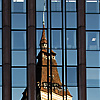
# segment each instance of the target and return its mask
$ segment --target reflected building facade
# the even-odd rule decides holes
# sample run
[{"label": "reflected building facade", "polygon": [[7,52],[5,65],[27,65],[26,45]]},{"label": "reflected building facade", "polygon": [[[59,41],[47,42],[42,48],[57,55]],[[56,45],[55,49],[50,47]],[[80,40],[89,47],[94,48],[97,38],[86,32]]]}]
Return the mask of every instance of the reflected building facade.
[{"label": "reflected building facade", "polygon": [[[56,58],[56,54],[52,49],[50,54],[49,52],[48,54],[47,47],[47,40],[45,34],[45,29],[43,29],[42,36],[40,42],[40,46],[41,50],[38,54],[37,58],[38,60],[36,68],[36,73],[37,91],[36,95],[37,93],[37,100],[48,100],[49,97],[49,100],[51,100],[51,94],[52,96],[52,100],[63,100],[63,92],[61,80],[59,76],[60,74],[58,72]],[[67,91],[64,90],[64,100],[66,100],[66,94],[67,92],[67,100],[72,100],[72,96],[67,88]],[[25,89],[24,93],[23,91],[23,96],[21,100],[27,100],[27,89]],[[45,25],[43,20],[43,28],[45,28]],[[52,65],[50,65],[50,60],[52,60]],[[49,79],[47,82],[47,76],[49,75],[48,79]],[[51,69],[52,71],[52,77],[51,74]],[[48,89],[49,87],[49,91],[48,93]],[[51,93],[52,91],[52,95]]]}]

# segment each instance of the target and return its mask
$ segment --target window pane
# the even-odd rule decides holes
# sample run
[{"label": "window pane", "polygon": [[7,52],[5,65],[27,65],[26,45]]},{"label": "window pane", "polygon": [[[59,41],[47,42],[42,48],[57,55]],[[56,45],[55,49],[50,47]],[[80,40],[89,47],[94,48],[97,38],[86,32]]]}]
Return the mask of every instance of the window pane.
[{"label": "window pane", "polygon": [[62,38],[61,30],[52,30],[51,33],[52,31],[51,35],[52,33],[52,48],[57,49],[57,48],[61,48],[62,46],[62,42],[61,38]]},{"label": "window pane", "polygon": [[53,50],[56,54],[55,58],[57,63],[57,65],[62,65],[62,50]]},{"label": "window pane", "polygon": [[26,66],[27,62],[26,61],[26,51],[12,51],[12,66]]},{"label": "window pane", "polygon": [[12,26],[11,24],[12,29],[26,29],[26,14],[12,14]]},{"label": "window pane", "polygon": [[2,84],[2,67],[0,65],[0,87]]},{"label": "window pane", "polygon": [[2,49],[0,49],[0,65],[2,65]]},{"label": "window pane", "polygon": [[51,11],[61,11],[61,0],[51,0]]},{"label": "window pane", "polygon": [[77,28],[77,14],[74,12],[67,12],[66,15],[66,27],[69,28]]},{"label": "window pane", "polygon": [[2,48],[2,30],[0,30],[0,48]]},{"label": "window pane", "polygon": [[87,88],[87,100],[100,100],[100,88]]},{"label": "window pane", "polygon": [[99,30],[100,28],[100,24],[99,26],[100,22],[99,24],[100,20],[99,22],[100,18],[100,15],[98,14],[86,14],[86,30]]},{"label": "window pane", "polygon": [[51,15],[51,27],[54,28],[61,28],[62,26],[62,13],[60,12],[52,12]]},{"label": "window pane", "polygon": [[100,87],[100,69],[96,68],[87,68],[87,75],[86,73],[87,77],[87,87]]},{"label": "window pane", "polygon": [[77,65],[77,50],[67,50],[67,65],[75,65],[73,66]]},{"label": "window pane", "polygon": [[24,31],[13,31],[12,34],[12,49],[26,49],[26,32]]},{"label": "window pane", "polygon": [[0,100],[2,100],[2,87],[0,87]]},{"label": "window pane", "polygon": [[[43,30],[36,30],[36,47],[39,48],[40,48],[40,42],[42,35]],[[47,30],[45,30],[45,35],[47,40]]]},{"label": "window pane", "polygon": [[66,38],[67,42],[66,40],[67,44],[66,42],[67,45],[67,48],[70,49],[75,49],[76,47],[76,30],[67,30],[66,32],[67,36],[66,34],[67,37]]},{"label": "window pane", "polygon": [[27,86],[26,83],[27,85],[27,80],[26,75],[27,71],[26,68],[12,68],[12,87],[26,87]]},{"label": "window pane", "polygon": [[71,67],[67,67],[67,86],[77,86],[77,68],[75,67],[76,68]]},{"label": "window pane", "polygon": [[[89,1],[91,0],[86,0],[86,13],[99,13],[99,0],[93,0]],[[94,2],[93,3],[93,1],[94,1]]]},{"label": "window pane", "polygon": [[[68,91],[69,91],[72,97],[72,100],[78,100],[78,88],[76,87],[68,87]],[[69,95],[67,99],[68,100],[70,100]]]},{"label": "window pane", "polygon": [[[36,27],[39,28],[43,28],[43,12],[36,12]],[[47,12],[44,12],[44,16],[45,24],[45,28],[47,28]]]},{"label": "window pane", "polygon": [[86,54],[86,66],[89,67],[100,67],[100,52],[98,51],[87,51]]},{"label": "window pane", "polygon": [[66,11],[76,11],[76,0],[66,0]]},{"label": "window pane", "polygon": [[100,44],[99,43],[99,32],[86,32],[86,49],[89,50],[99,50],[100,49],[100,45],[99,47]]},{"label": "window pane", "polygon": [[2,13],[0,11],[0,28],[2,28]]},{"label": "window pane", "polygon": [[12,12],[26,12],[26,0],[21,0],[23,1],[19,0],[21,1],[19,2],[16,0],[12,0],[11,3],[11,8]]},{"label": "window pane", "polygon": [[[57,84],[62,85],[62,68],[60,67],[52,67],[52,83],[59,83]],[[54,81],[53,82],[53,80],[54,80]]]},{"label": "window pane", "polygon": [[23,96],[23,94],[22,94],[25,90],[25,88],[12,88],[12,100],[21,100]]},{"label": "window pane", "polygon": [[[47,5],[46,1],[48,0],[36,0],[36,11],[44,11],[44,3],[45,3],[45,11],[47,6],[46,3]],[[45,1],[45,2],[44,2],[44,1]]]},{"label": "window pane", "polygon": [[2,9],[2,0],[0,0],[0,12]]}]

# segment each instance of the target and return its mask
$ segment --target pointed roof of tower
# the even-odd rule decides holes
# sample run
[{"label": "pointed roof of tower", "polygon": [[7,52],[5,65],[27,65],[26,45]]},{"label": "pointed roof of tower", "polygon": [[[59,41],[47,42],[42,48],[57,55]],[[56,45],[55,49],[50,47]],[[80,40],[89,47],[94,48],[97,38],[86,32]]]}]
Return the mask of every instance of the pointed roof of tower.
[{"label": "pointed roof of tower", "polygon": [[43,29],[42,36],[40,42],[40,44],[45,43],[47,43],[47,40],[45,34],[45,26],[43,21]]},{"label": "pointed roof of tower", "polygon": [[40,44],[45,43],[47,43],[47,40],[45,34],[45,18],[44,20],[45,16],[44,18],[45,6],[45,0],[44,2],[44,6],[43,19],[43,30],[41,39]]}]

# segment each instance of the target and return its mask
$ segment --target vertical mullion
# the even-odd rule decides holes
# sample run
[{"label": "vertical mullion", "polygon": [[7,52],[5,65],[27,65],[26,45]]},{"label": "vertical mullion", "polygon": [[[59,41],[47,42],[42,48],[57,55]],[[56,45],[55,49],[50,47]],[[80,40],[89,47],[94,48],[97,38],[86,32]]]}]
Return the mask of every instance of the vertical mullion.
[{"label": "vertical mullion", "polygon": [[[49,54],[49,40],[48,27],[48,20],[50,20],[48,17],[49,16],[48,9],[48,0],[45,1],[47,1],[47,54]],[[47,85],[48,96],[48,100],[49,100],[49,55],[47,55],[47,79],[48,87]],[[49,4],[50,4],[50,3],[49,2]]]},{"label": "vertical mullion", "polygon": [[66,100],[67,100],[67,48],[66,50],[67,46],[66,33],[66,0],[65,1],[65,73],[66,77],[65,75],[66,83]]},{"label": "vertical mullion", "polygon": [[52,46],[52,40],[51,27],[51,22],[52,24],[51,19],[51,0],[50,1],[50,78],[51,76],[50,83],[50,90],[51,100],[52,100],[52,59],[51,52],[52,48],[51,50]]},{"label": "vertical mullion", "polygon": [[28,75],[27,73],[28,77],[28,100],[36,100],[36,19],[35,21],[36,17],[36,0],[28,0]]},{"label": "vertical mullion", "polygon": [[62,80],[63,92],[63,100],[64,100],[64,50],[63,52],[64,48],[64,46],[63,35],[64,37],[63,32],[63,0],[61,0],[61,6],[62,10],[61,8],[62,16]]},{"label": "vertical mullion", "polygon": [[77,25],[78,25],[77,29],[78,27],[78,61],[79,59],[78,64],[78,73],[79,85],[78,83],[79,86],[78,91],[79,89],[78,94],[79,100],[86,100],[86,41],[85,26],[85,0],[77,0],[77,4],[78,2],[77,7],[77,14],[78,18],[77,16],[78,21]]},{"label": "vertical mullion", "polygon": [[3,43],[2,48],[2,56],[3,54],[2,58],[3,56],[2,60],[3,64],[2,65],[2,70],[3,74],[2,72],[3,77],[2,75],[3,79],[1,80],[3,80],[2,85],[3,83],[2,87],[2,91],[3,89],[2,94],[2,100],[11,100],[11,54],[10,56],[11,52],[11,47],[10,49],[11,45],[11,41],[10,39],[11,35],[10,37],[11,33],[10,35],[11,31],[10,33],[11,29],[11,21],[10,23],[11,17],[10,19],[11,15],[11,10],[10,12],[11,6],[11,0],[3,0],[2,3],[3,6],[2,9],[3,7],[2,12],[3,10],[2,15],[2,21],[3,19],[2,26],[3,26],[2,29],[2,36],[3,40],[1,41],[3,41],[2,45]]}]

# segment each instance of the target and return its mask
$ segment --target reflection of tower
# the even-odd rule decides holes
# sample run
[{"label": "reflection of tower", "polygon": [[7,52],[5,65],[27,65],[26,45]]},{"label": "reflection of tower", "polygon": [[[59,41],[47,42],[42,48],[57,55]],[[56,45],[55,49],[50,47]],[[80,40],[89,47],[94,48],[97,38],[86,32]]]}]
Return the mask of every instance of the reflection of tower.
[{"label": "reflection of tower", "polygon": [[[51,53],[47,53],[47,41],[45,35],[45,30],[43,29],[42,35],[41,39],[40,44],[41,51],[39,53],[37,57],[38,58],[38,62],[36,68],[37,66],[37,76],[36,74],[37,78],[37,100],[48,100],[48,95],[47,86],[49,85],[51,85],[47,83],[47,56],[49,60],[49,66],[48,64],[49,70],[49,80],[50,78],[49,83],[50,83],[51,77],[52,79],[52,100],[63,100],[63,92],[62,87],[61,89],[62,84],[60,80],[59,74],[57,68],[57,63],[55,58],[56,54],[52,49]],[[27,100],[27,89],[26,89],[23,94],[23,96],[22,100]],[[72,97],[69,91],[68,90],[67,88],[67,100],[72,100]],[[52,58],[52,76],[50,74],[51,69],[50,66],[50,55]],[[66,100],[66,91],[64,91],[64,96],[65,100]],[[45,28],[44,22],[43,24],[43,28]]]},{"label": "reflection of tower", "polygon": [[[57,63],[55,58],[56,54],[52,49],[51,53],[48,53],[47,50],[47,40],[45,34],[45,28],[44,15],[44,11],[43,13],[43,29],[42,36],[40,42],[40,47],[41,49],[37,57],[38,61],[36,68],[37,69],[36,72],[37,76],[36,74],[37,78],[36,76],[37,82],[37,100],[48,100],[48,92],[47,87],[50,86],[52,85],[52,90],[50,90],[50,87],[49,88],[50,92],[49,90],[49,97],[51,97],[50,91],[52,92],[52,100],[63,100],[63,90],[61,86],[62,86],[62,85],[59,75],[57,68]],[[66,100],[66,93],[67,91],[67,100],[72,100],[72,97],[69,91],[68,92],[68,88],[66,92],[65,90],[64,93],[64,99]],[[27,100],[27,90],[26,88],[23,94],[22,100]],[[52,60],[52,66],[50,66],[50,56]],[[49,76],[49,83],[47,81],[47,75],[49,75],[48,78]],[[47,67],[49,67],[49,73],[47,74],[48,70],[47,72]],[[52,77],[51,75],[51,69],[50,67],[52,67]],[[47,59],[48,61],[48,66],[47,63]],[[52,82],[51,82],[51,78],[52,78]],[[45,10],[45,5],[44,8]],[[52,83],[51,85],[50,83],[51,83]]]}]

